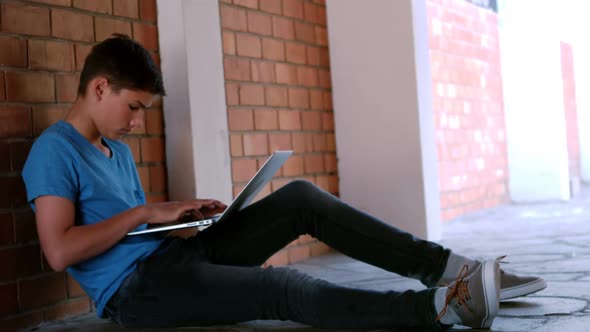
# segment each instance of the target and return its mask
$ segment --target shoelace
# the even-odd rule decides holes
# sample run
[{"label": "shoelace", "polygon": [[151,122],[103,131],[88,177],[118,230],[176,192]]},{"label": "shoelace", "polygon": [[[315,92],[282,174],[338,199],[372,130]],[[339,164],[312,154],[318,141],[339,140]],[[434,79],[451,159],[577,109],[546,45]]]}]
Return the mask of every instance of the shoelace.
[{"label": "shoelace", "polygon": [[448,292],[445,300],[445,304],[443,308],[436,318],[436,321],[440,321],[447,311],[448,306],[451,300],[455,297],[460,305],[466,305],[466,301],[470,298],[468,287],[468,282],[463,280],[467,277],[468,271],[468,265],[463,265],[463,266],[456,280],[450,288]]}]

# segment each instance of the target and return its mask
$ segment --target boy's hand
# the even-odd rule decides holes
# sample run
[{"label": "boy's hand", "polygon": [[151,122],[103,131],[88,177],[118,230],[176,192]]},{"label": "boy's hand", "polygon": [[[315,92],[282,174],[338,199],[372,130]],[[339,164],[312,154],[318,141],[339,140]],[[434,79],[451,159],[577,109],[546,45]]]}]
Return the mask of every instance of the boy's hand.
[{"label": "boy's hand", "polygon": [[194,199],[196,200],[156,203],[145,205],[147,217],[146,218],[146,223],[155,224],[166,223],[176,221],[182,217],[188,216],[201,219],[208,217],[225,210],[227,206],[219,201],[211,199]]}]

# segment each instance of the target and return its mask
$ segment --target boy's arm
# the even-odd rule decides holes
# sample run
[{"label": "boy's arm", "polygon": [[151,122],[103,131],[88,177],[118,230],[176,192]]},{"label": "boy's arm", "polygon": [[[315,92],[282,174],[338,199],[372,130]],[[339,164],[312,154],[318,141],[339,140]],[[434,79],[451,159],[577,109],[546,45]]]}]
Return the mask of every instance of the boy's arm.
[{"label": "boy's arm", "polygon": [[195,200],[180,202],[171,202],[138,206],[95,224],[79,226],[75,225],[75,207],[71,200],[57,196],[41,196],[35,199],[37,228],[41,246],[49,264],[55,271],[63,271],[69,266],[99,255],[113,246],[123,238],[126,234],[144,223],[163,223],[177,219],[188,211],[218,206],[224,207],[223,203],[215,200]]}]

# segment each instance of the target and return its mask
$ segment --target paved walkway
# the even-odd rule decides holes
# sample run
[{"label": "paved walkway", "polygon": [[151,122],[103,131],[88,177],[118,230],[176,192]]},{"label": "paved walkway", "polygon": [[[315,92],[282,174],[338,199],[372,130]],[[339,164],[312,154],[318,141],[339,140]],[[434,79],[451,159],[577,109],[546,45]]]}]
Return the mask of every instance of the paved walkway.
[{"label": "paved walkway", "polygon": [[[479,258],[495,257],[506,254],[508,263],[501,266],[508,271],[542,276],[548,281],[548,288],[536,294],[502,303],[499,316],[494,322],[491,331],[552,331],[567,332],[590,331],[590,210],[590,188],[583,188],[582,193],[570,202],[530,205],[510,205],[487,210],[464,217],[444,226],[443,231],[444,237],[443,244],[458,252]],[[345,285],[382,290],[389,289],[403,290],[408,288],[419,289],[424,288],[419,282],[397,276],[379,269],[337,254],[333,254],[308,260],[293,266],[312,275]],[[64,321],[46,324],[35,330],[43,332],[88,331],[140,331],[131,329],[124,329],[90,315]],[[309,332],[317,329],[289,322],[265,322],[257,321],[238,325],[206,328],[183,328],[189,331],[239,331],[243,332],[266,331],[292,331]],[[149,331],[172,331],[173,329],[153,329]]]}]

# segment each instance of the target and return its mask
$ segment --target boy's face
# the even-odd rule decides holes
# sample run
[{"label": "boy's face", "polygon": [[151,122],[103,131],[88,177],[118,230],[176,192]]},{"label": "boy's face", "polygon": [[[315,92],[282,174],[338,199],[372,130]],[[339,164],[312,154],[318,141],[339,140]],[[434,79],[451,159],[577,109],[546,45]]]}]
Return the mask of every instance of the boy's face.
[{"label": "boy's face", "polygon": [[115,140],[137,128],[139,128],[143,125],[144,113],[159,96],[145,91],[122,89],[118,91],[113,90],[110,85],[107,85],[98,101],[98,106],[93,118],[98,131],[104,137]]}]

